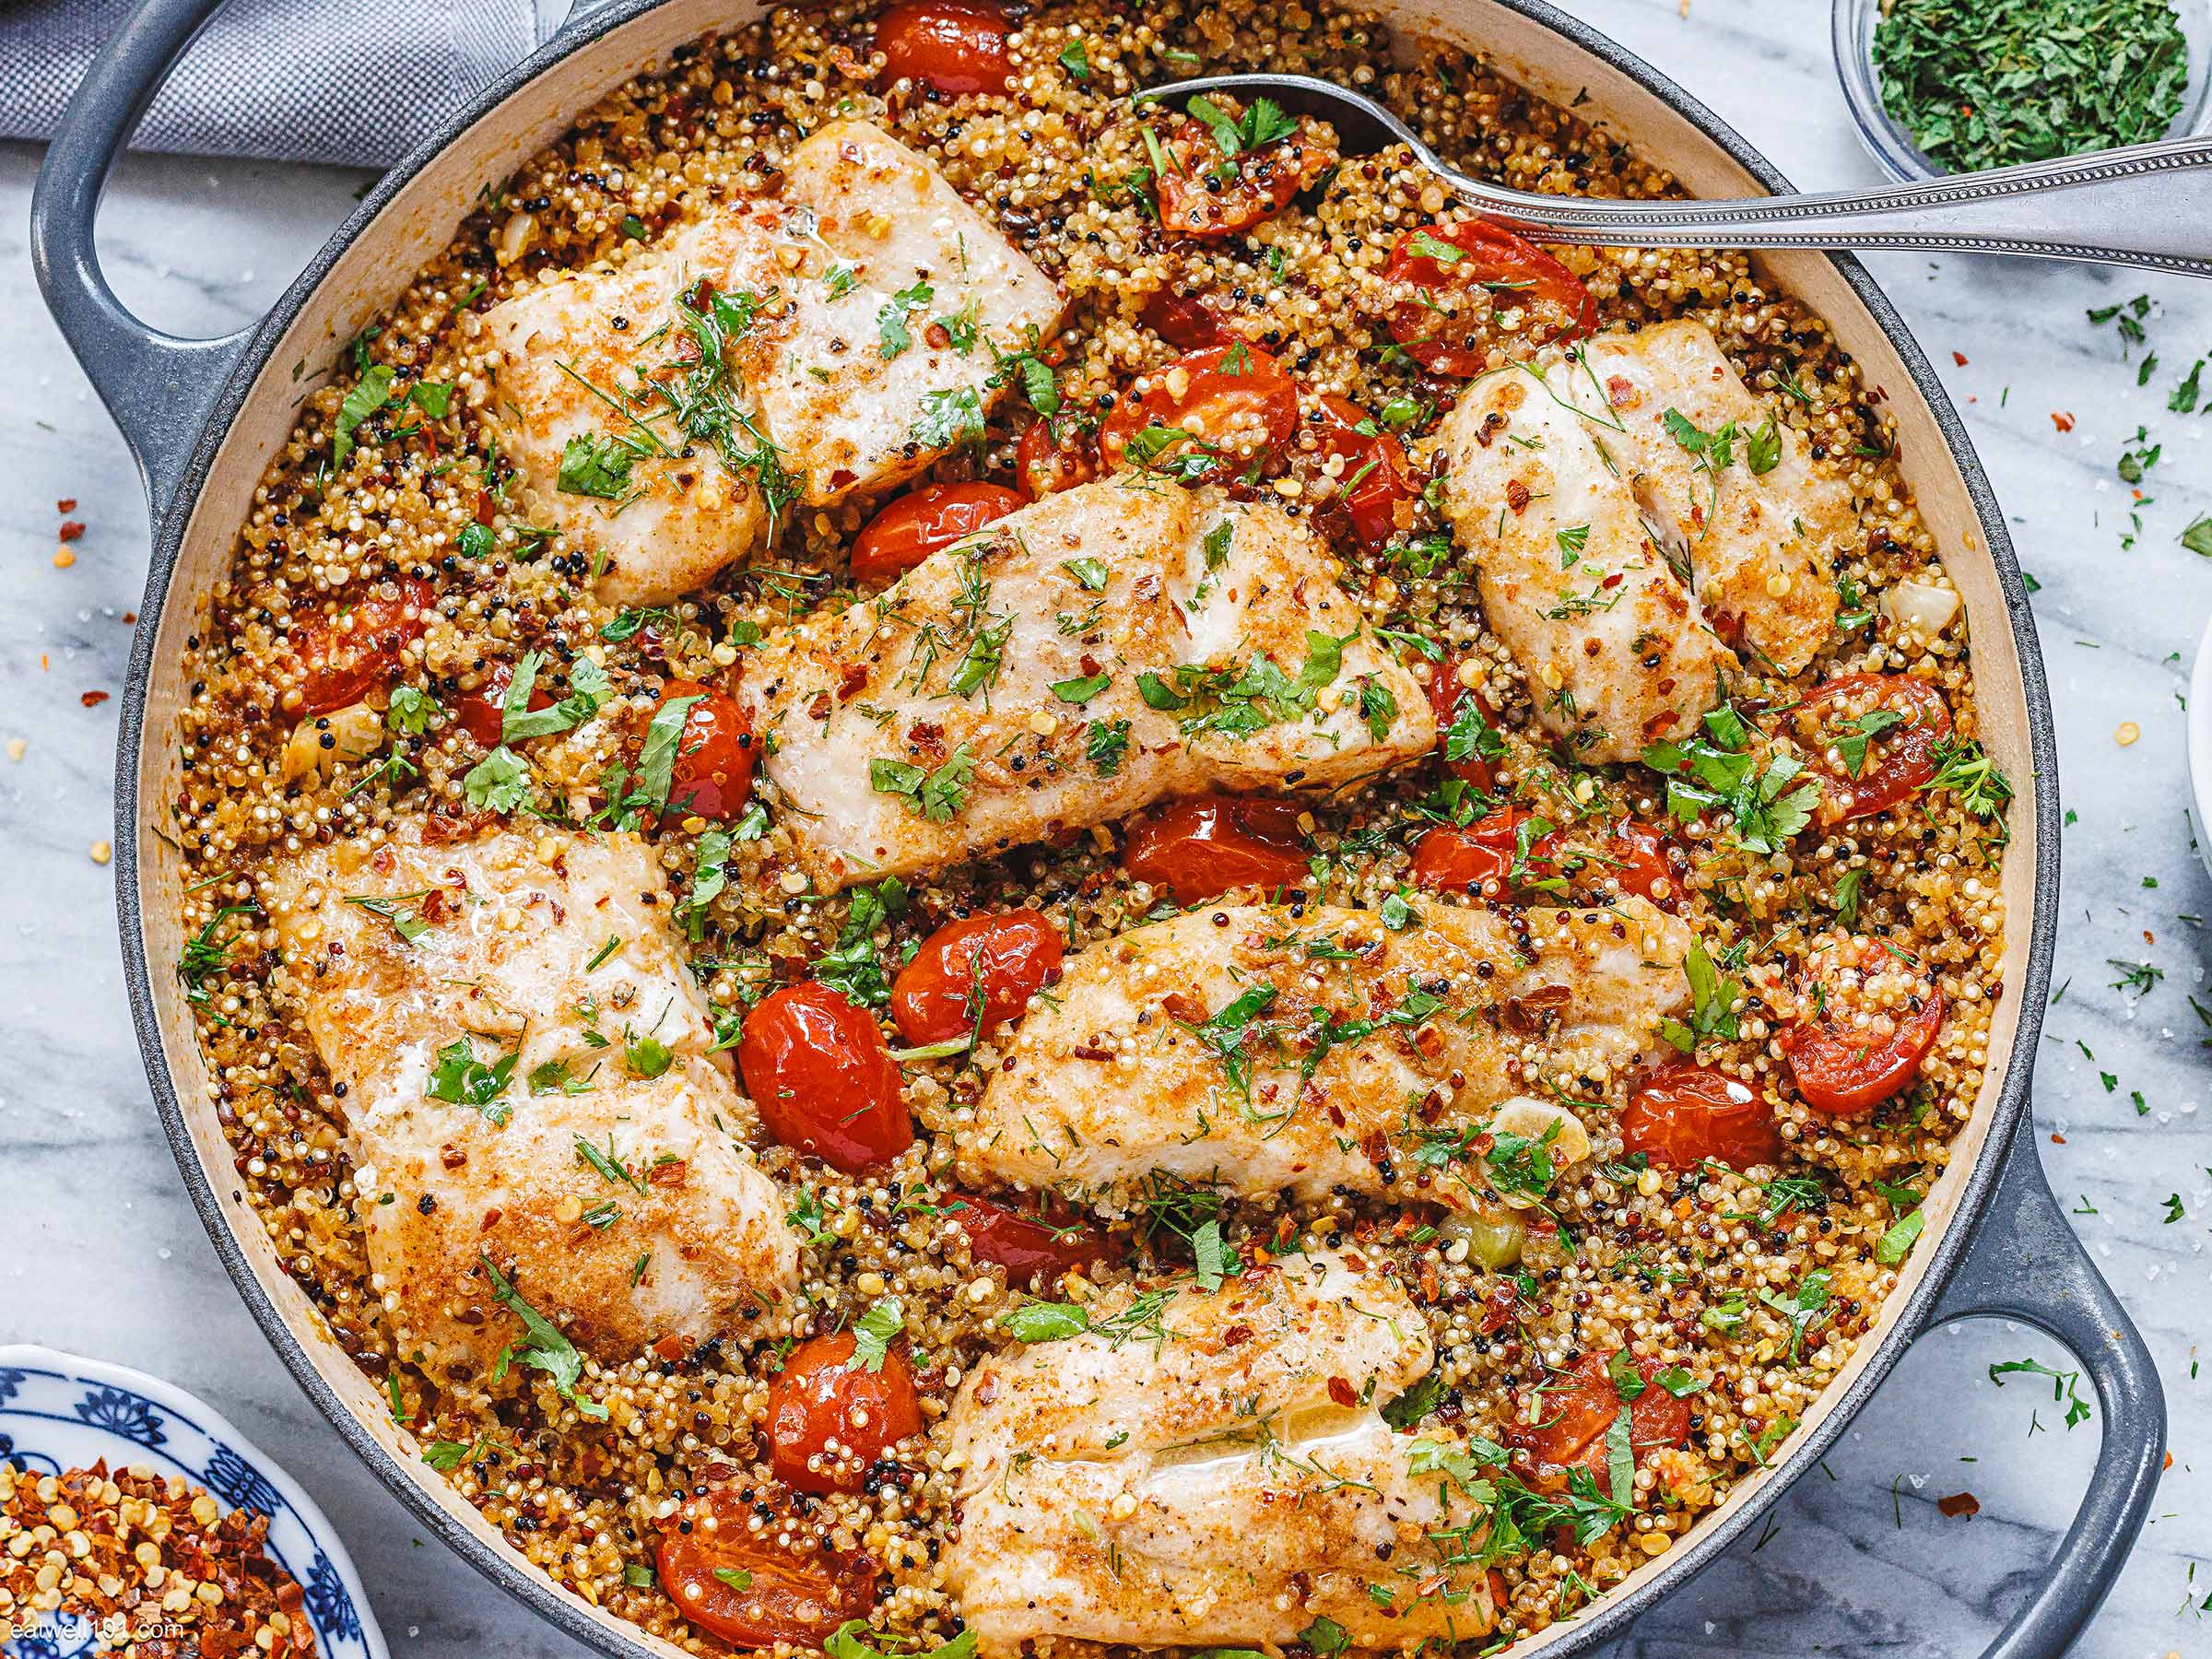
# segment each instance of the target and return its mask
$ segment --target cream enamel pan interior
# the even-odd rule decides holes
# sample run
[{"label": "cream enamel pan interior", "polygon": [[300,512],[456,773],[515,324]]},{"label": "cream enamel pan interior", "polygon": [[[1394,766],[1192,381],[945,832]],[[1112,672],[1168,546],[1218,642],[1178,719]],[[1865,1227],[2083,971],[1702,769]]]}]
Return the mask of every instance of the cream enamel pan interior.
[{"label": "cream enamel pan interior", "polygon": [[[754,6],[709,0],[624,1],[519,70],[514,82],[383,182],[244,352],[251,384],[234,385],[218,403],[190,466],[167,481],[151,441],[131,434],[152,476],[158,548],[124,728],[121,776],[136,819],[117,823],[119,891],[133,993],[150,1070],[197,1203],[250,1304],[305,1389],[424,1522],[541,1613],[610,1653],[677,1653],[547,1580],[427,1467],[379,1391],[328,1335],[241,1193],[174,965],[181,948],[180,861],[162,835],[179,757],[171,734],[200,601],[225,568],[260,474],[292,426],[297,404],[349,337],[449,239],[485,182],[501,179],[600,97],[679,44],[755,16]],[[1928,1202],[1930,1224],[1885,1315],[1773,1471],[1744,1483],[1687,1546],[1641,1570],[1605,1601],[1514,1652],[1558,1654],[1598,1641],[1669,1583],[1684,1580],[1824,1447],[1926,1320],[1984,1208],[2025,1264],[2040,1260],[2024,1238],[2041,1180],[2029,1146],[2004,1170],[2006,1147],[2025,1111],[2030,1054],[2045,988],[2056,894],[2055,839],[2039,833],[2055,807],[2048,720],[2025,602],[1994,502],[1939,387],[1879,295],[1853,263],[1811,252],[1769,255],[1771,273],[1827,319],[1899,423],[1902,468],[1967,606],[1985,745],[2018,787],[2002,887],[2009,918],[2004,984],[1979,1106]],[[1479,47],[1529,88],[1628,138],[1699,195],[1758,194],[1777,182],[1725,128],[1644,67],[1534,0],[1385,1],[1405,51],[1425,33]],[[171,382],[168,394],[197,412],[214,394]],[[100,389],[130,429],[129,396],[104,381]],[[55,251],[40,241],[41,274],[53,296]],[[2112,1453],[2119,1409],[2106,1398],[2107,1453]],[[2077,1614],[2085,1618],[2111,1580],[2106,1573]],[[80,354],[100,380],[96,350],[77,339]],[[2001,1647],[2007,1653],[2058,1652],[2055,1646]]]}]

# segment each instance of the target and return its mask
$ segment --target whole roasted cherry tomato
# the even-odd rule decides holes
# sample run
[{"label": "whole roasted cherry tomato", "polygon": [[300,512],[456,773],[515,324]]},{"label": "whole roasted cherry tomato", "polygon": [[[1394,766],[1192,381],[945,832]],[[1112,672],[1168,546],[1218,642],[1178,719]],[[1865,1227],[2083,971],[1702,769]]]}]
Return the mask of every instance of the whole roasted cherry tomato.
[{"label": "whole roasted cherry tomato", "polygon": [[810,982],[786,987],[767,996],[749,1012],[743,1024],[737,1059],[748,1093],[771,1134],[781,1142],[851,1175],[884,1164],[904,1151],[913,1141],[912,1123],[902,1100],[900,1075],[874,1019],[836,991]]},{"label": "whole roasted cherry tomato", "polygon": [[1853,674],[1829,680],[1811,692],[1792,714],[1794,732],[1805,746],[1821,755],[1822,789],[1818,813],[1824,824],[1878,814],[1906,798],[1935,776],[1936,749],[1953,735],[1951,716],[1939,690],[1906,674]]},{"label": "whole roasted cherry tomato", "polygon": [[1329,166],[1328,155],[1305,141],[1302,124],[1258,147],[1225,152],[1216,133],[1205,122],[1189,118],[1161,142],[1171,166],[1155,181],[1160,224],[1169,232],[1198,239],[1239,234],[1287,206],[1300,190],[1315,181]]},{"label": "whole roasted cherry tomato", "polygon": [[656,1553],[659,1582],[688,1621],[742,1651],[768,1648],[780,1641],[813,1649],[846,1620],[865,1618],[874,1605],[877,1569],[865,1557],[799,1551],[778,1545],[771,1533],[753,1531],[754,1507],[725,1483],[687,1499],[660,1536]]},{"label": "whole roasted cherry tomato", "polygon": [[1630,1450],[1640,1465],[1648,1452],[1681,1445],[1688,1436],[1691,1408],[1654,1380],[1666,1368],[1653,1358],[1631,1359],[1632,1370],[1642,1384],[1631,1401],[1624,1402],[1604,1356],[1592,1353],[1568,1371],[1553,1373],[1535,1394],[1535,1423],[1515,1423],[1504,1436],[1510,1445],[1530,1451],[1537,1463],[1537,1484],[1562,1485],[1571,1468],[1589,1469],[1605,1491],[1609,1471],[1606,1438],[1625,1403],[1630,1412]]},{"label": "whole roasted cherry tomato", "polygon": [[1137,467],[1170,468],[1183,480],[1241,475],[1256,463],[1271,462],[1294,438],[1299,418],[1297,386],[1274,358],[1253,347],[1238,343],[1190,353],[1146,374],[1144,393],[1126,394],[1106,418],[1100,434],[1101,454],[1108,468]]},{"label": "whole roasted cherry tomato", "polygon": [[1644,1153],[1652,1166],[1688,1170],[1710,1159],[1739,1171],[1779,1160],[1783,1144],[1771,1109],[1752,1088],[1719,1071],[1682,1064],[1662,1071],[1632,1093],[1619,1121],[1626,1151]]},{"label": "whole roasted cherry tomato", "polygon": [[1527,864],[1531,871],[1543,878],[1563,874],[1577,897],[1603,900],[1617,891],[1637,894],[1671,911],[1679,903],[1681,885],[1674,845],[1651,828],[1625,817],[1612,827],[1592,853],[1573,849],[1569,830],[1554,830],[1531,844]]},{"label": "whole roasted cherry tomato", "polygon": [[880,14],[876,26],[875,45],[888,59],[877,85],[887,88],[901,79],[921,83],[948,95],[1006,91],[1012,80],[1006,41],[1011,29],[1005,12],[983,0],[901,0]]},{"label": "whole roasted cherry tomato", "polygon": [[1180,350],[1190,351],[1230,345],[1234,338],[1224,326],[1214,309],[1196,298],[1163,288],[1156,290],[1147,302],[1141,319],[1164,340]]},{"label": "whole roasted cherry tomato", "polygon": [[1509,880],[1517,853],[1517,827],[1526,815],[1509,807],[1497,810],[1464,828],[1444,826],[1429,830],[1416,848],[1410,873],[1415,884],[1432,890],[1467,893],[1488,898],[1500,897]]},{"label": "whole roasted cherry tomato", "polygon": [[670,811],[690,813],[706,818],[727,819],[740,816],[751,799],[759,746],[747,713],[727,695],[688,680],[666,681],[656,712],[676,699],[693,696],[701,698],[686,712],[672,768],[668,805]]},{"label": "whole roasted cherry tomato", "polygon": [[1331,394],[1321,396],[1314,430],[1323,456],[1341,459],[1341,471],[1321,512],[1343,516],[1361,547],[1373,553],[1395,539],[1400,530],[1396,521],[1398,505],[1418,494],[1418,485],[1399,440],[1382,431],[1374,418],[1352,401]]},{"label": "whole roasted cherry tomato", "polygon": [[[1483,727],[1494,728],[1496,710],[1483,695],[1465,687],[1458,677],[1463,658],[1456,653],[1449,653],[1432,666],[1427,690],[1439,730],[1439,749],[1448,771],[1486,794],[1494,786],[1495,774],[1491,758],[1483,752],[1489,741],[1483,736]],[[1482,726],[1470,725],[1456,736],[1453,730],[1469,699]]]},{"label": "whole roasted cherry tomato", "polygon": [[1099,476],[1095,440],[1072,418],[1061,416],[1037,419],[1025,429],[1016,447],[1016,470],[1022,491],[1032,500],[1093,480]]},{"label": "whole roasted cherry tomato", "polygon": [[957,920],[936,930],[899,973],[892,987],[890,1009],[893,1021],[910,1044],[939,1043],[966,1034],[979,1026],[986,1032],[1022,1013],[1035,992],[1059,979],[1065,947],[1059,929],[1033,909]]},{"label": "whole roasted cherry tomato", "polygon": [[922,1431],[922,1418],[910,1364],[898,1347],[888,1350],[874,1371],[853,1362],[857,1341],[850,1330],[808,1340],[790,1354],[770,1388],[766,1425],[775,1476],[794,1489],[813,1493],[862,1491],[870,1467],[897,1442]]},{"label": "whole roasted cherry tomato", "polygon": [[381,584],[332,617],[316,611],[295,625],[288,635],[292,653],[300,667],[300,713],[312,717],[356,703],[371,692],[387,686],[396,676],[402,651],[423,634],[436,607],[436,592],[429,582],[412,578]]},{"label": "whole roasted cherry tomato", "polygon": [[1815,957],[1806,966],[1816,994],[1800,998],[1808,1014],[1782,1041],[1798,1093],[1809,1108],[1834,1117],[1862,1116],[1911,1084],[1938,1035],[1946,1007],[1941,990],[1923,971],[1870,939],[1856,938]]},{"label": "whole roasted cherry tomato", "polygon": [[1268,888],[1298,886],[1309,876],[1309,854],[1297,822],[1302,809],[1292,801],[1210,795],[1180,800],[1141,824],[1128,836],[1123,866],[1133,877],[1170,888],[1180,904],[1196,904],[1238,886]]},{"label": "whole roasted cherry tomato", "polygon": [[[453,714],[459,724],[478,743],[488,748],[500,744],[504,715],[504,700],[513,679],[514,664],[502,661],[487,669],[482,686],[475,692],[463,695],[454,706]],[[527,705],[532,711],[551,707],[552,698],[534,683]]]},{"label": "whole roasted cherry tomato", "polygon": [[851,572],[855,582],[887,582],[923,561],[933,552],[955,543],[1023,506],[1023,498],[1012,490],[985,482],[925,485],[896,499],[877,512],[854,541],[850,559]]},{"label": "whole roasted cherry tomato", "polygon": [[1095,1268],[1109,1258],[1108,1240],[1092,1224],[1060,1211],[1018,1210],[981,1195],[962,1193],[947,1201],[948,1218],[967,1235],[972,1257],[1005,1268],[1012,1284],[1025,1287],[1041,1273],[1052,1282],[1076,1268]]},{"label": "whole roasted cherry tomato", "polygon": [[1407,232],[1397,241],[1384,271],[1385,280],[1415,290],[1392,307],[1386,319],[1393,335],[1408,356],[1435,373],[1462,377],[1476,375],[1486,368],[1497,312],[1512,309],[1525,312],[1528,323],[1511,336],[1521,345],[1535,346],[1586,335],[1597,326],[1596,309],[1581,281],[1559,261],[1524,239],[1480,220],[1464,220]]}]

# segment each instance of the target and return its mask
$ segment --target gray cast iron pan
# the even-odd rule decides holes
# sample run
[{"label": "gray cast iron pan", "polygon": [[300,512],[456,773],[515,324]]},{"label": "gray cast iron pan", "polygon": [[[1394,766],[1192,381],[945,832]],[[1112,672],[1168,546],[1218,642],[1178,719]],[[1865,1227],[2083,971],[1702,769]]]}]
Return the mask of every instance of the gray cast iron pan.
[{"label": "gray cast iron pan", "polygon": [[[95,213],[110,169],[160,81],[220,0],[145,0],[88,74],[41,170],[32,211],[33,258],[53,314],[128,440],[144,476],[153,527],[151,568],[121,722],[114,862],[128,991],[155,1100],[185,1182],[220,1256],[276,1351],[340,1434],[428,1526],[500,1587],[614,1659],[675,1653],[550,1583],[411,1457],[366,1381],[317,1325],[232,1185],[173,975],[178,887],[158,835],[181,638],[244,512],[241,504],[300,393],[283,372],[315,325],[334,349],[347,308],[357,327],[451,231],[467,198],[439,183],[441,161],[512,169],[591,101],[682,40],[754,11],[744,0],[620,0],[591,9],[388,174],[258,326],[219,340],[182,340],[147,327],[120,306],[100,273],[94,243]],[[1821,288],[1861,320],[1857,354],[1911,380],[1895,399],[1925,434],[1916,490],[1952,500],[1947,561],[1969,595],[1983,714],[2014,776],[2033,775],[2018,803],[2006,890],[2017,949],[2006,966],[2010,1046],[1993,1041],[1988,1083],[1886,1320],[1766,1479],[1747,1485],[1688,1540],[1587,1611],[1520,1650],[1565,1656],[1610,1640],[1750,1527],[1829,1447],[1919,1332],[1959,1316],[2000,1315],[2037,1324],[2071,1348],[2093,1378],[2102,1409],[2102,1446],[2086,1500],[2051,1567],[1988,1652],[1987,1659],[2049,1659],[2065,1650],[2105,1597],[2145,1520],[2160,1473],[2166,1412],[2148,1352],[2052,1198],[2028,1130],[2032,1063],[2050,971],[2059,894],[2057,782],[2051,712],[2028,604],[2003,517],[1943,388],[1888,301],[1853,259],[1798,254],[1793,286]],[[1680,154],[1706,156],[1734,187],[1791,188],[1754,149],[1677,86],[1544,0],[1395,0],[1382,7],[1411,34],[1424,28],[1499,49],[1502,65],[1547,95],[1572,98],[1580,81],[1613,100]]]}]

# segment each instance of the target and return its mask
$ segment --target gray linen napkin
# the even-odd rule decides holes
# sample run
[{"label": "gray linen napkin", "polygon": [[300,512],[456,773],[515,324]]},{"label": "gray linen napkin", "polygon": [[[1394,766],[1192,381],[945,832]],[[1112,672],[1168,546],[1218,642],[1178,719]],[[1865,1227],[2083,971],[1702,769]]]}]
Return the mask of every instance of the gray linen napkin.
[{"label": "gray linen napkin", "polygon": [[[447,113],[525,56],[543,37],[538,0],[231,0],[218,11],[153,102],[132,147],[157,151],[385,166],[405,153]],[[98,48],[129,15],[132,0],[0,0],[0,138],[49,138]]]}]

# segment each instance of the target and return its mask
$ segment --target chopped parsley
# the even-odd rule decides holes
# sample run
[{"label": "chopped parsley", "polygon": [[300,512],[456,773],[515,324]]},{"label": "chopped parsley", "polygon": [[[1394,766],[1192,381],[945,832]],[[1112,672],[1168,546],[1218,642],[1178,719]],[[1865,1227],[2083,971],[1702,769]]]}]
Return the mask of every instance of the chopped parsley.
[{"label": "chopped parsley", "polygon": [[471,1039],[465,1035],[440,1050],[425,1090],[429,1097],[444,1102],[472,1106],[494,1127],[503,1127],[512,1117],[512,1106],[502,1100],[519,1059],[519,1050],[501,1055],[488,1067],[477,1058]]},{"label": "chopped parsley", "polygon": [[565,1335],[519,1295],[488,1255],[479,1259],[492,1284],[494,1298],[522,1321],[526,1334],[521,1341],[509,1347],[500,1356],[491,1379],[495,1383],[503,1378],[512,1359],[519,1357],[525,1365],[546,1371],[553,1380],[559,1393],[586,1418],[605,1421],[608,1410],[602,1403],[581,1396],[575,1391],[583,1372],[583,1356]]}]

